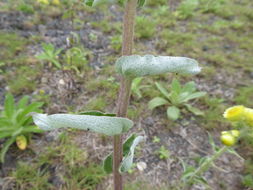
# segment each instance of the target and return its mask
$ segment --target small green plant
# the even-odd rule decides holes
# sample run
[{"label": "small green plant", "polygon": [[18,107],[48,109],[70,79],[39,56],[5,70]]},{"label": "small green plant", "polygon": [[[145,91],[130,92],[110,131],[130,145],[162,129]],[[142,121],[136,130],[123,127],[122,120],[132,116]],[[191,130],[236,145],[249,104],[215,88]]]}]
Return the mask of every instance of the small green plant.
[{"label": "small green plant", "polygon": [[180,5],[175,13],[178,18],[182,19],[186,19],[194,15],[194,11],[195,11],[199,4],[199,0],[184,0]]},{"label": "small green plant", "polygon": [[30,104],[28,104],[29,97],[25,95],[22,99],[21,97],[20,101],[16,104],[15,105],[14,98],[11,94],[7,94],[5,98],[4,109],[0,114],[0,139],[6,139],[6,140],[2,147],[0,152],[1,162],[4,162],[4,158],[6,153],[11,145],[16,141],[18,147],[22,150],[26,149],[27,142],[32,133],[39,133],[44,132],[37,127],[38,126],[32,125],[32,117],[27,115],[31,112],[41,112],[40,107],[44,104],[40,102],[34,102]]},{"label": "small green plant", "polygon": [[120,51],[120,50],[122,47],[122,39],[120,35],[116,35],[112,37],[111,40],[111,46],[116,52]]},{"label": "small green plant", "polygon": [[161,140],[159,137],[155,136],[154,136],[152,140],[153,143],[159,143]]},{"label": "small green plant", "polygon": [[157,155],[158,155],[160,159],[165,159],[165,160],[169,158],[170,154],[169,150],[168,150],[163,146],[162,145],[158,151],[157,150]]},{"label": "small green plant", "polygon": [[142,16],[138,16],[137,18],[136,16],[136,35],[139,39],[140,38],[146,39],[151,37],[155,34],[156,28],[156,22],[155,24],[154,20],[150,19],[147,18]]},{"label": "small green plant", "polygon": [[88,59],[87,58],[90,53],[83,48],[81,47],[72,47],[66,51],[65,56],[67,64],[64,68],[67,69],[71,69],[75,71],[78,75],[81,75],[83,71],[87,70]]},{"label": "small green plant", "polygon": [[242,184],[246,187],[253,188],[253,176],[250,174],[243,176],[242,180]]},{"label": "small green plant", "polygon": [[61,64],[59,63],[58,56],[61,52],[63,50],[62,48],[56,49],[55,48],[53,44],[49,43],[50,44],[43,43],[42,45],[43,51],[42,53],[36,56],[36,58],[38,58],[40,60],[49,62],[50,64],[52,63],[59,69],[61,68]]},{"label": "small green plant", "polygon": [[207,93],[203,92],[196,92],[195,82],[189,82],[182,86],[181,85],[178,80],[174,79],[173,80],[170,89],[170,93],[159,83],[155,83],[156,86],[163,96],[164,97],[156,97],[149,101],[148,105],[149,109],[153,110],[154,108],[165,105],[170,105],[167,109],[167,114],[168,118],[172,120],[176,120],[179,118],[180,114],[180,107],[185,107],[190,111],[196,115],[203,115],[203,112],[201,111],[197,108],[192,106],[193,105],[188,104],[188,101],[198,98],[202,97]]},{"label": "small green plant", "polygon": [[0,70],[0,74],[3,73],[3,69],[1,69],[2,66],[3,68],[6,64],[4,62],[0,62]]},{"label": "small green plant", "polygon": [[141,89],[149,87],[149,85],[141,85],[141,83],[143,79],[142,77],[139,77],[135,78],[132,82],[131,89],[132,93],[138,97],[139,99],[143,97],[142,96]]}]

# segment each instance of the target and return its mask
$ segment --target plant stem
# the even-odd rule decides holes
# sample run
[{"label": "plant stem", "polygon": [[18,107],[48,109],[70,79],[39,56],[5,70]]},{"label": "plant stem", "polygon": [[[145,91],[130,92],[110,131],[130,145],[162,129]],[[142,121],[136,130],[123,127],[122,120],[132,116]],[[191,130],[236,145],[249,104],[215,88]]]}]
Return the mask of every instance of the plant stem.
[{"label": "plant stem", "polygon": [[209,169],[211,164],[217,159],[225,152],[229,149],[228,148],[227,146],[223,146],[221,149],[209,158],[201,165],[197,168],[193,174],[187,182],[190,186],[193,184],[195,176],[199,176],[207,170]]},{"label": "plant stem", "polygon": [[[123,28],[123,38],[122,51],[122,55],[131,55],[132,53],[133,42],[134,34],[134,26],[135,16],[136,12],[137,0],[128,0],[126,4],[124,15]],[[119,167],[122,160],[123,155],[122,148],[122,137],[121,135],[117,135],[115,136],[114,137],[114,146],[113,163],[114,185],[114,190],[122,190],[123,188],[122,177],[120,173],[119,172]],[[132,80],[125,78],[122,75],[120,81],[120,89],[118,97],[117,108],[117,116],[120,117],[126,117],[129,100],[131,92],[131,84]]]}]

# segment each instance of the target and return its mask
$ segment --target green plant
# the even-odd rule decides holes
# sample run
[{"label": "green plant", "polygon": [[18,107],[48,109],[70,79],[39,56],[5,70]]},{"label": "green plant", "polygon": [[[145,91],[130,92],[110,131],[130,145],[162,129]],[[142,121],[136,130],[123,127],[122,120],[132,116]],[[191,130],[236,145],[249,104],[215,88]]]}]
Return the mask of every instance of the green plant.
[{"label": "green plant", "polygon": [[153,110],[154,108],[165,105],[170,105],[167,109],[167,115],[169,119],[176,120],[179,118],[180,114],[180,107],[184,106],[190,111],[196,115],[203,115],[203,112],[201,111],[197,108],[192,106],[193,105],[188,104],[188,101],[204,96],[207,93],[203,92],[196,92],[195,82],[189,82],[182,86],[181,85],[178,80],[174,79],[173,80],[170,89],[170,94],[160,83],[156,83],[155,82],[156,86],[163,96],[164,97],[156,97],[149,101],[148,105],[149,109]]},{"label": "green plant", "polygon": [[242,184],[246,187],[253,188],[253,176],[250,174],[243,176],[242,180]]},{"label": "green plant", "polygon": [[117,53],[122,47],[122,41],[121,36],[117,35],[116,35],[112,37],[111,40],[111,46]]},{"label": "green plant", "polygon": [[142,16],[138,16],[137,18],[136,16],[136,36],[139,38],[144,38],[144,39],[152,37],[155,33],[156,28],[156,24],[152,19],[148,19],[148,18]]},{"label": "green plant", "polygon": [[195,11],[199,4],[199,0],[184,0],[180,5],[177,10],[176,12],[176,16],[178,16],[178,18],[182,19],[186,19],[194,15],[194,11]]},{"label": "green plant", "polygon": [[165,159],[165,160],[169,158],[170,155],[169,150],[168,150],[163,146],[162,145],[158,151],[157,150],[157,155],[158,155],[160,159]]},{"label": "green plant", "polygon": [[149,85],[141,85],[141,83],[143,79],[142,77],[138,77],[134,79],[133,79],[132,83],[131,88],[132,93],[136,95],[138,98],[142,98],[142,96],[141,89],[149,87]]},{"label": "green plant", "polygon": [[154,136],[152,142],[155,143],[159,143],[160,142],[160,138],[156,136]]},{"label": "green plant", "polygon": [[53,63],[56,67],[60,69],[61,68],[61,64],[59,63],[58,56],[61,52],[63,50],[62,48],[56,49],[55,49],[54,45],[50,43],[48,44],[43,43],[43,45],[42,43],[43,52],[35,57],[39,59],[39,60],[46,61],[50,63]]},{"label": "green plant", "polygon": [[0,74],[4,72],[3,71],[1,68],[2,67],[6,66],[5,65],[5,63],[4,62],[0,62],[0,70]]},{"label": "green plant", "polygon": [[[11,94],[7,94],[5,98],[4,109],[1,113],[0,116],[0,139],[6,139],[6,140],[1,149],[0,155],[1,157],[1,162],[4,162],[4,158],[6,153],[11,145],[16,141],[20,149],[25,149],[24,145],[29,137],[33,133],[39,133],[44,132],[40,129],[36,127],[38,126],[32,125],[32,117],[28,115],[31,112],[40,112],[40,107],[44,104],[40,102],[34,102],[30,104],[28,104],[29,97],[25,96],[19,100],[20,101],[16,104],[15,105],[14,98]],[[16,139],[21,136],[21,142]],[[19,146],[19,141],[21,144],[21,146]]]},{"label": "green plant", "polygon": [[32,6],[28,4],[23,2],[24,3],[19,4],[17,8],[17,10],[22,11],[24,13],[29,14],[33,14],[34,13],[34,9],[33,6]]},{"label": "green plant", "polygon": [[87,58],[90,53],[90,52],[81,47],[72,47],[66,51],[65,56],[67,64],[67,65],[63,67],[66,69],[72,69],[80,76],[83,71],[87,70],[88,59]]},{"label": "green plant", "polygon": [[[163,74],[169,72],[183,74],[195,74],[199,73],[201,69],[198,65],[198,62],[193,59],[182,57],[159,56],[149,55],[139,56],[141,55],[132,55],[134,31],[134,25],[136,10],[137,6],[141,7],[145,4],[145,0],[132,0],[124,1],[120,0],[112,1],[108,0],[104,1],[89,0],[85,0],[84,3],[89,6],[98,5],[101,3],[119,3],[120,5],[125,7],[123,23],[124,28],[122,38],[122,56],[116,61],[115,65],[117,73],[120,75],[121,79],[119,93],[116,108],[116,114],[110,114],[94,111],[76,114],[55,114],[51,115],[35,113],[34,112],[33,117],[35,124],[44,130],[52,130],[56,128],[65,128],[70,127],[100,133],[104,135],[113,136],[114,151],[105,158],[104,163],[104,168],[108,173],[113,172],[114,178],[114,190],[122,190],[123,186],[122,179],[122,173],[128,171],[132,167],[135,149],[140,142],[144,140],[144,137],[133,134],[123,143],[122,134],[127,131],[133,126],[133,122],[126,118],[131,91],[132,82],[135,78]],[[151,29],[151,33],[146,34],[142,33],[142,37],[150,37],[150,35],[154,34],[154,29]],[[147,26],[150,26],[150,21],[146,20]],[[106,26],[110,26],[106,21]]]}]

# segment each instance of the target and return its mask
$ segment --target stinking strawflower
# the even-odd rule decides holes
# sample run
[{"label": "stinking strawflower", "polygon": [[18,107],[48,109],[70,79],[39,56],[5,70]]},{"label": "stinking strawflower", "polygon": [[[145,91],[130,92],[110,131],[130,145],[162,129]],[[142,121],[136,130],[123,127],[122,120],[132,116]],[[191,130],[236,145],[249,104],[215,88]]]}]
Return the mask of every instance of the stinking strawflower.
[{"label": "stinking strawflower", "polygon": [[233,130],[229,131],[225,131],[221,132],[221,136],[220,139],[222,143],[223,144],[227,146],[231,146],[235,145],[237,141],[240,134],[241,133],[237,130]]},{"label": "stinking strawflower", "polygon": [[49,1],[47,0],[37,0],[38,3],[49,5]]},{"label": "stinking strawflower", "polygon": [[224,117],[225,118],[231,121],[238,121],[243,120],[243,119],[245,115],[245,107],[241,105],[237,105],[239,106],[234,106],[227,109],[225,111],[223,115]]}]

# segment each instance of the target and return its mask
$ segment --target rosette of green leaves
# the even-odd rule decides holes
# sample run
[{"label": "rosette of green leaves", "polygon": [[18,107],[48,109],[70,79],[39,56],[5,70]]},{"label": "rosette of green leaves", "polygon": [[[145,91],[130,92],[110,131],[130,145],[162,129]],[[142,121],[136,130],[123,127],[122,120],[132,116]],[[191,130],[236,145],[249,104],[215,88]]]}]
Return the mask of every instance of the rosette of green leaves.
[{"label": "rosette of green leaves", "polygon": [[0,155],[0,162],[4,162],[4,158],[6,153],[11,145],[15,142],[18,136],[22,136],[29,139],[32,133],[39,133],[44,132],[36,126],[32,124],[32,120],[31,116],[27,115],[28,113],[33,112],[41,112],[40,107],[44,104],[41,102],[34,102],[30,104],[28,103],[29,101],[29,97],[27,96],[23,96],[16,104],[13,95],[9,94],[7,94],[5,98],[4,107],[3,111],[0,112],[0,139],[5,139],[5,141],[2,146],[1,148]]}]

